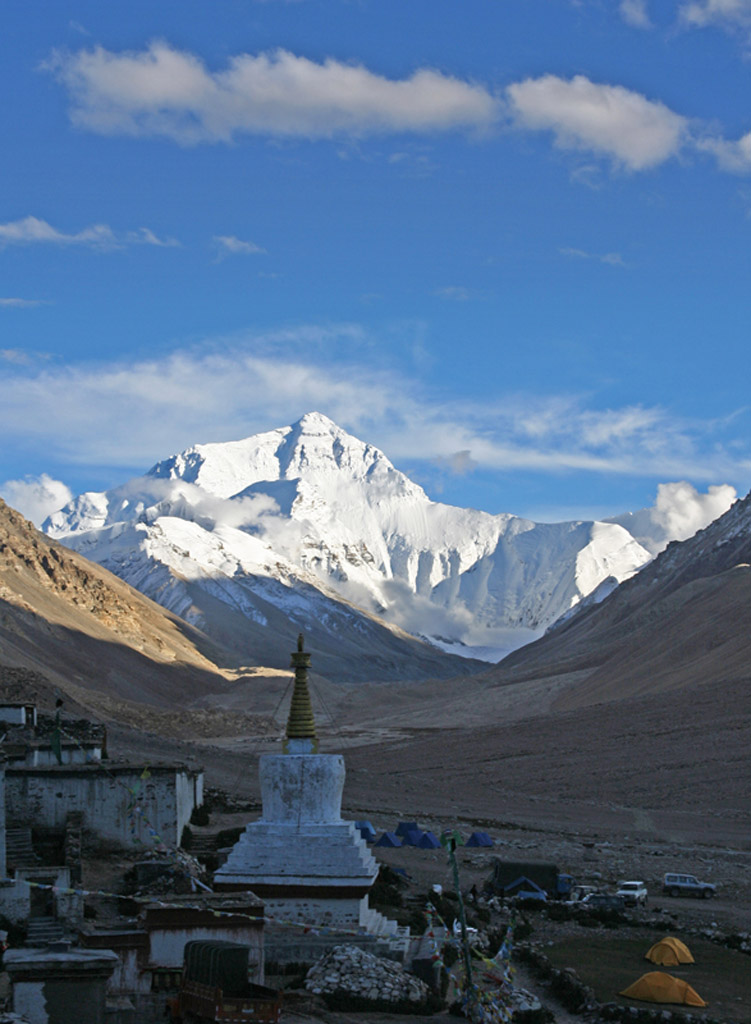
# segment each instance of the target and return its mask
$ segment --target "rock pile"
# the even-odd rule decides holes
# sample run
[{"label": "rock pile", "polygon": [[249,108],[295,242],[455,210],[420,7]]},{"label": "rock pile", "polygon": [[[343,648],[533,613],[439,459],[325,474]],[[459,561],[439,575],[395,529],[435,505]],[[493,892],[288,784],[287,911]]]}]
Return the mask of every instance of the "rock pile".
[{"label": "rock pile", "polygon": [[346,1000],[353,1008],[384,1008],[387,1003],[392,1008],[408,1006],[416,1010],[429,999],[429,991],[426,985],[416,977],[406,972],[401,965],[375,956],[355,946],[345,945],[335,947],[315,964],[308,972],[305,983],[306,989],[325,998],[336,997],[336,1001],[343,1006]]}]

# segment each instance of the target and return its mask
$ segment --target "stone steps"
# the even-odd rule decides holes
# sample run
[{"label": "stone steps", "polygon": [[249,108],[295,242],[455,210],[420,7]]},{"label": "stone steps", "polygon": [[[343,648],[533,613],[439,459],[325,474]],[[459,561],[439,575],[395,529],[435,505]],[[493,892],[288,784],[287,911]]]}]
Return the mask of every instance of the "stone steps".
[{"label": "stone steps", "polygon": [[205,863],[209,858],[216,858],[218,834],[198,834],[194,833],[189,851],[191,855],[200,861]]},{"label": "stone steps", "polygon": [[40,861],[33,848],[31,829],[26,827],[11,826],[6,828],[6,861],[8,870],[20,866],[38,865]]},{"label": "stone steps", "polygon": [[65,934],[64,928],[60,921],[54,918],[45,917],[30,918],[28,922],[26,945],[34,947],[44,947],[51,943],[61,940]]}]

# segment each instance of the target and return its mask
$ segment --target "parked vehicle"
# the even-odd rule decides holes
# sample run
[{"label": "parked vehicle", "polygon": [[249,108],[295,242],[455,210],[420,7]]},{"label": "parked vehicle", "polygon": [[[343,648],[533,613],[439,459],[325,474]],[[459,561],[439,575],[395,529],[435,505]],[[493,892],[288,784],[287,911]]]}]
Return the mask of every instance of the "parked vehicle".
[{"label": "parked vehicle", "polygon": [[685,896],[704,898],[710,898],[716,894],[716,888],[713,884],[700,881],[693,875],[674,873],[665,873],[662,889],[663,893],[672,897]]},{"label": "parked vehicle", "polygon": [[246,1024],[250,1021],[265,1024],[278,1024],[281,1018],[281,995],[279,991],[249,981],[249,947],[230,942],[201,940],[186,942],[183,973],[179,995],[173,1006],[172,1018],[174,1023],[195,1024],[207,1022],[222,1022],[226,1024]]},{"label": "parked vehicle", "polygon": [[634,881],[622,881],[619,886],[616,895],[622,897],[626,906],[644,906],[647,902],[648,894],[645,882],[633,880]]},{"label": "parked vehicle", "polygon": [[594,886],[582,884],[577,884],[572,887],[568,902],[571,903],[578,903],[584,900],[584,898],[593,893],[598,892],[597,888]]},{"label": "parked vehicle", "polygon": [[608,909],[622,911],[625,909],[625,903],[622,897],[618,895],[599,893],[591,893],[585,897],[579,904],[585,908],[593,908]]}]

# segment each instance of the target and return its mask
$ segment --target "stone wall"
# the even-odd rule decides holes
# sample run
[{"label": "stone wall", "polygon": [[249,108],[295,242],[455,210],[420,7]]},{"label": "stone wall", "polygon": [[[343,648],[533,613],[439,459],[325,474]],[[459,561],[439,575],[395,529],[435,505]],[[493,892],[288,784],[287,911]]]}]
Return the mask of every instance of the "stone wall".
[{"label": "stone wall", "polygon": [[333,1005],[347,1006],[353,1010],[369,1008],[382,1009],[389,1007],[402,1012],[424,1007],[431,1001],[431,994],[427,986],[419,979],[394,962],[377,957],[353,945],[340,945],[333,949],[311,968],[306,977],[305,986],[312,993],[323,996]]}]

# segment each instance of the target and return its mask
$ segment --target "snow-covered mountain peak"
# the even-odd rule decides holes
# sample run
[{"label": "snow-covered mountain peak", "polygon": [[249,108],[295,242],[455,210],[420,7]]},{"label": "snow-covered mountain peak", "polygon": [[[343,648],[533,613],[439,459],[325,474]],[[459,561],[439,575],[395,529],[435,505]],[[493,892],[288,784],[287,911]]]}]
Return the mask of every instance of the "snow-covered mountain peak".
[{"label": "snow-covered mountain peak", "polygon": [[[610,577],[619,582],[650,558],[625,528],[613,523],[539,524],[510,515],[458,508],[433,501],[377,448],[355,438],[321,413],[310,412],[293,424],[236,441],[195,445],[155,465],[148,474],[105,493],[81,495],[47,520],[46,530],[111,569],[144,592],[177,611],[197,601],[195,586],[259,621],[268,617],[269,580],[279,608],[311,609],[309,597],[298,597],[304,588],[321,588],[329,600],[350,602],[418,636],[441,637],[447,642],[502,652],[529,640]],[[295,612],[306,632],[311,628],[308,612]]]},{"label": "snow-covered mountain peak", "polygon": [[310,412],[291,425],[236,441],[198,444],[156,464],[147,475],[155,479],[180,480],[194,484],[215,497],[229,498],[263,481],[293,480],[304,477],[321,485],[327,477],[329,486],[335,481],[337,488],[350,483],[377,485],[398,494],[427,499],[422,489],[397,470],[381,451],[349,434],[322,413]]}]

